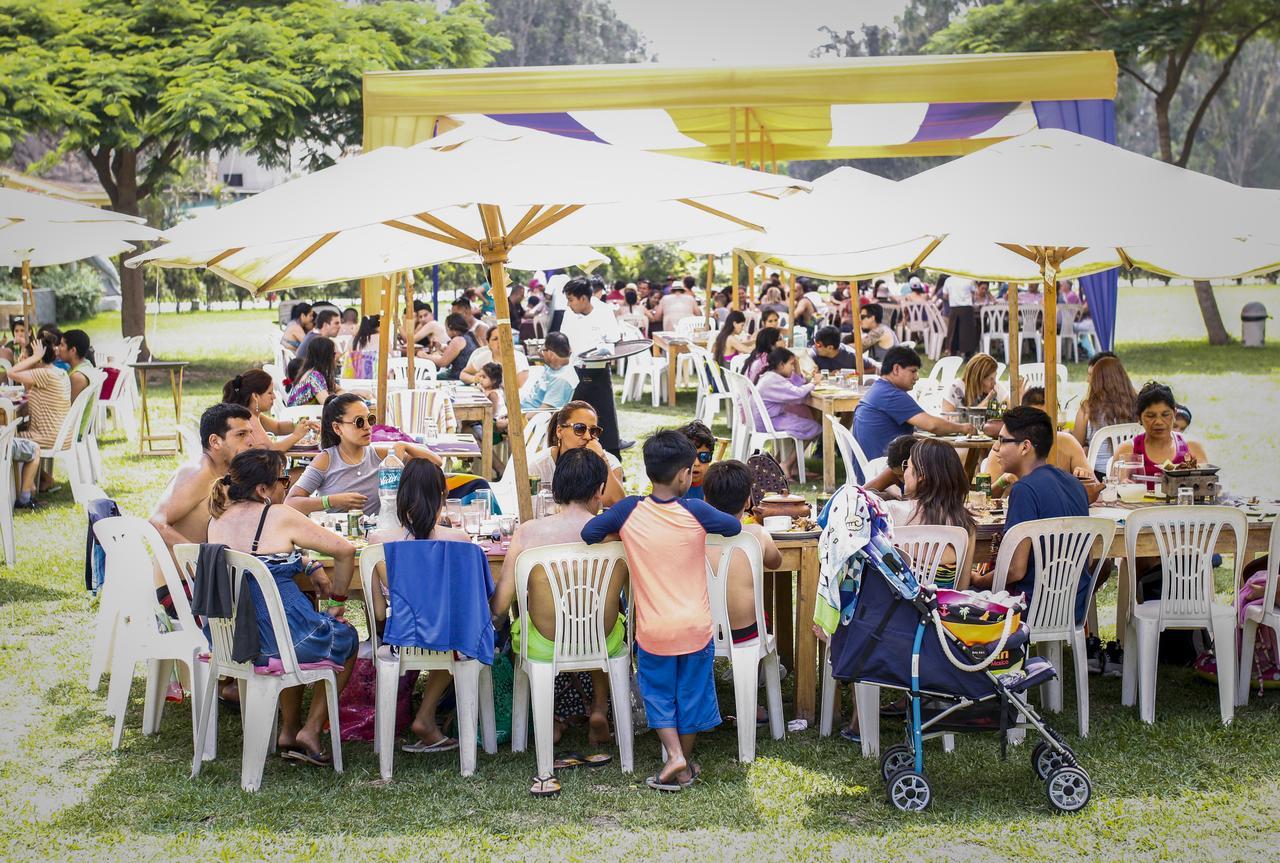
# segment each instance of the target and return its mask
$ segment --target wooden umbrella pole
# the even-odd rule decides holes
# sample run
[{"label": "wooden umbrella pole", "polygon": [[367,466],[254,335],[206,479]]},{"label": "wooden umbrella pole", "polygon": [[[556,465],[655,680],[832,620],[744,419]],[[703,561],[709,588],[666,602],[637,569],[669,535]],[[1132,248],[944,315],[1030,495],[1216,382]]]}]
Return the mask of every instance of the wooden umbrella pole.
[{"label": "wooden umbrella pole", "polygon": [[707,257],[707,269],[705,295],[704,319],[709,328],[712,312],[713,279],[714,259],[714,255],[709,254]]},{"label": "wooden umbrella pole", "polygon": [[508,414],[508,436],[511,446],[512,465],[515,472],[515,488],[520,520],[529,522],[533,517],[525,439],[525,422],[521,409],[508,302],[498,302],[498,298],[507,296],[507,280],[505,268],[509,253],[506,237],[501,234],[501,222],[497,207],[493,205],[480,205],[486,236],[480,244],[480,254],[490,276],[490,284],[494,294],[499,342],[499,361],[503,369],[503,388]]},{"label": "wooden umbrella pole", "polygon": [[377,368],[376,396],[377,400],[376,415],[379,423],[385,424],[387,415],[387,370],[391,344],[393,296],[395,283],[393,275],[383,276],[381,303],[381,315],[379,329],[379,348]]},{"label": "wooden umbrella pole", "polygon": [[405,347],[405,352],[407,360],[406,373],[407,386],[415,389],[415,372],[414,368],[416,351],[414,340],[414,324],[415,320],[414,303],[414,292],[410,274],[406,270],[403,275],[404,281],[404,293],[405,309],[403,323]]},{"label": "wooden umbrella pole", "polygon": [[1021,399],[1021,389],[1019,373],[1020,347],[1020,328],[1017,283],[1010,282],[1008,286],[1009,317],[1008,332],[1008,349],[1007,353],[1010,387],[1010,406],[1019,406]]},{"label": "wooden umbrella pole", "polygon": [[755,264],[748,258],[748,283],[747,288],[748,304],[754,304],[756,296],[755,280],[756,270]]},{"label": "wooden umbrella pole", "polygon": [[788,310],[788,320],[790,325],[794,327],[795,313],[795,304],[796,278],[794,272],[788,273],[788,294],[787,298]]},{"label": "wooden umbrella pole", "polygon": [[34,334],[38,324],[35,313],[35,305],[31,275],[30,259],[24,259],[21,266],[22,294],[23,298],[24,314],[28,334]]},{"label": "wooden umbrella pole", "polygon": [[[853,324],[852,329],[854,340],[855,368],[858,384],[862,384],[865,371],[865,365],[863,355],[863,347],[860,317],[861,306],[859,295],[856,288],[856,282],[854,282],[853,305]],[[882,375],[885,370],[881,369]]]},{"label": "wooden umbrella pole", "polygon": [[1056,375],[1058,348],[1056,302],[1056,288],[1057,274],[1060,264],[1061,249],[1046,248],[1041,258],[1041,267],[1043,287],[1043,351],[1045,375],[1045,409],[1050,417],[1056,433],[1058,421],[1057,382]]},{"label": "wooden umbrella pole", "polygon": [[739,310],[741,306],[740,301],[740,286],[739,263],[738,254],[736,250],[732,250],[730,256],[731,260],[732,278],[732,301],[731,305],[733,310]]}]

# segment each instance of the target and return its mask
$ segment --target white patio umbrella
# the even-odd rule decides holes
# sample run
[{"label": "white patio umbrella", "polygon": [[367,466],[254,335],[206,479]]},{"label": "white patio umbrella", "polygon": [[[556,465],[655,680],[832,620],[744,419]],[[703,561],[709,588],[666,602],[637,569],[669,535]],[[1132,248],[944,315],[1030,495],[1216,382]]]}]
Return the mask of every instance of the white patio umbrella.
[{"label": "white patio umbrella", "polygon": [[142,219],[42,195],[0,187],[0,266],[21,268],[24,304],[28,322],[35,324],[30,268],[68,263],[97,255],[110,256],[134,249],[131,241],[155,239],[160,233],[144,225]]},{"label": "white patio umbrella", "polygon": [[[732,214],[734,205],[757,192],[776,194],[808,186],[776,175],[572,139],[498,124],[467,124],[409,149],[383,148],[292,182],[172,229],[169,244],[130,261],[129,266],[148,261],[227,267],[237,255],[259,272],[264,245],[296,242],[298,254],[261,284],[273,286],[333,242],[357,237],[367,254],[383,254],[395,245],[386,239],[401,234],[446,245],[479,257],[489,269],[495,297],[506,295],[505,268],[513,249],[535,240],[542,245],[607,245],[673,240],[723,232],[726,221],[745,227],[757,226]],[[497,302],[497,312],[510,433],[515,441],[524,438],[506,303]],[[512,448],[518,490],[527,490],[527,467],[522,446]],[[395,261],[398,267],[422,266],[440,258],[410,259]],[[527,494],[520,494],[521,517],[531,515]],[[389,283],[383,306],[389,305]]]}]

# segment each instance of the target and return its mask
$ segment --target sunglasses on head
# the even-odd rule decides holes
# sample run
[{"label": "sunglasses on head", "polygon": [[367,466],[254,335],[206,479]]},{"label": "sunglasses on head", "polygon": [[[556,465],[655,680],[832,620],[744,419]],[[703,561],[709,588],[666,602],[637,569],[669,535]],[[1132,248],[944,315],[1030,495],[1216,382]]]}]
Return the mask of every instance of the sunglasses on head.
[{"label": "sunglasses on head", "polygon": [[376,415],[370,414],[367,416],[359,416],[352,420],[338,420],[342,424],[351,424],[357,429],[363,429],[367,426],[371,428],[376,424],[377,420]]},{"label": "sunglasses on head", "polygon": [[558,428],[568,428],[577,436],[581,438],[589,435],[593,439],[597,438],[602,434],[603,430],[600,426],[590,426],[585,423],[580,422],[571,424],[561,424]]},{"label": "sunglasses on head", "polygon": [[711,451],[699,451],[697,454],[697,459],[700,463],[707,464],[712,461],[713,455]]},{"label": "sunglasses on head", "polygon": [[291,481],[289,476],[286,474],[277,478],[277,483],[281,484],[287,489],[290,485]]}]

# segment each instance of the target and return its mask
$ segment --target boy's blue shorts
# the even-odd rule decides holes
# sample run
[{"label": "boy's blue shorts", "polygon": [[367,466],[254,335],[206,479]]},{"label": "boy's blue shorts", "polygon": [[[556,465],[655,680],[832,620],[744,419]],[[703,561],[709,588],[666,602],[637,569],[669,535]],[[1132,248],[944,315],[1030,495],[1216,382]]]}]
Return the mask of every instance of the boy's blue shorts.
[{"label": "boy's blue shorts", "polygon": [[675,728],[681,735],[703,732],[717,727],[721,722],[713,677],[714,642],[710,640],[704,649],[691,654],[669,656],[652,654],[637,645],[637,679],[646,710],[649,728]]}]

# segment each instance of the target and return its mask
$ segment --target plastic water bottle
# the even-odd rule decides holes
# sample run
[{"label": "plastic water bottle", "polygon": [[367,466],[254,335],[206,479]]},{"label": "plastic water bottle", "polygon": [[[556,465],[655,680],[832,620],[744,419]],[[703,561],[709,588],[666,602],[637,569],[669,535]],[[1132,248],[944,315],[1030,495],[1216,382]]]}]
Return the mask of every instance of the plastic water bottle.
[{"label": "plastic water bottle", "polygon": [[797,325],[793,328],[792,341],[793,348],[803,349],[807,347],[807,331],[803,326]]},{"label": "plastic water bottle", "polygon": [[393,528],[397,525],[396,500],[404,464],[393,451],[389,452],[380,464],[378,471],[380,508],[378,522],[380,528]]}]

